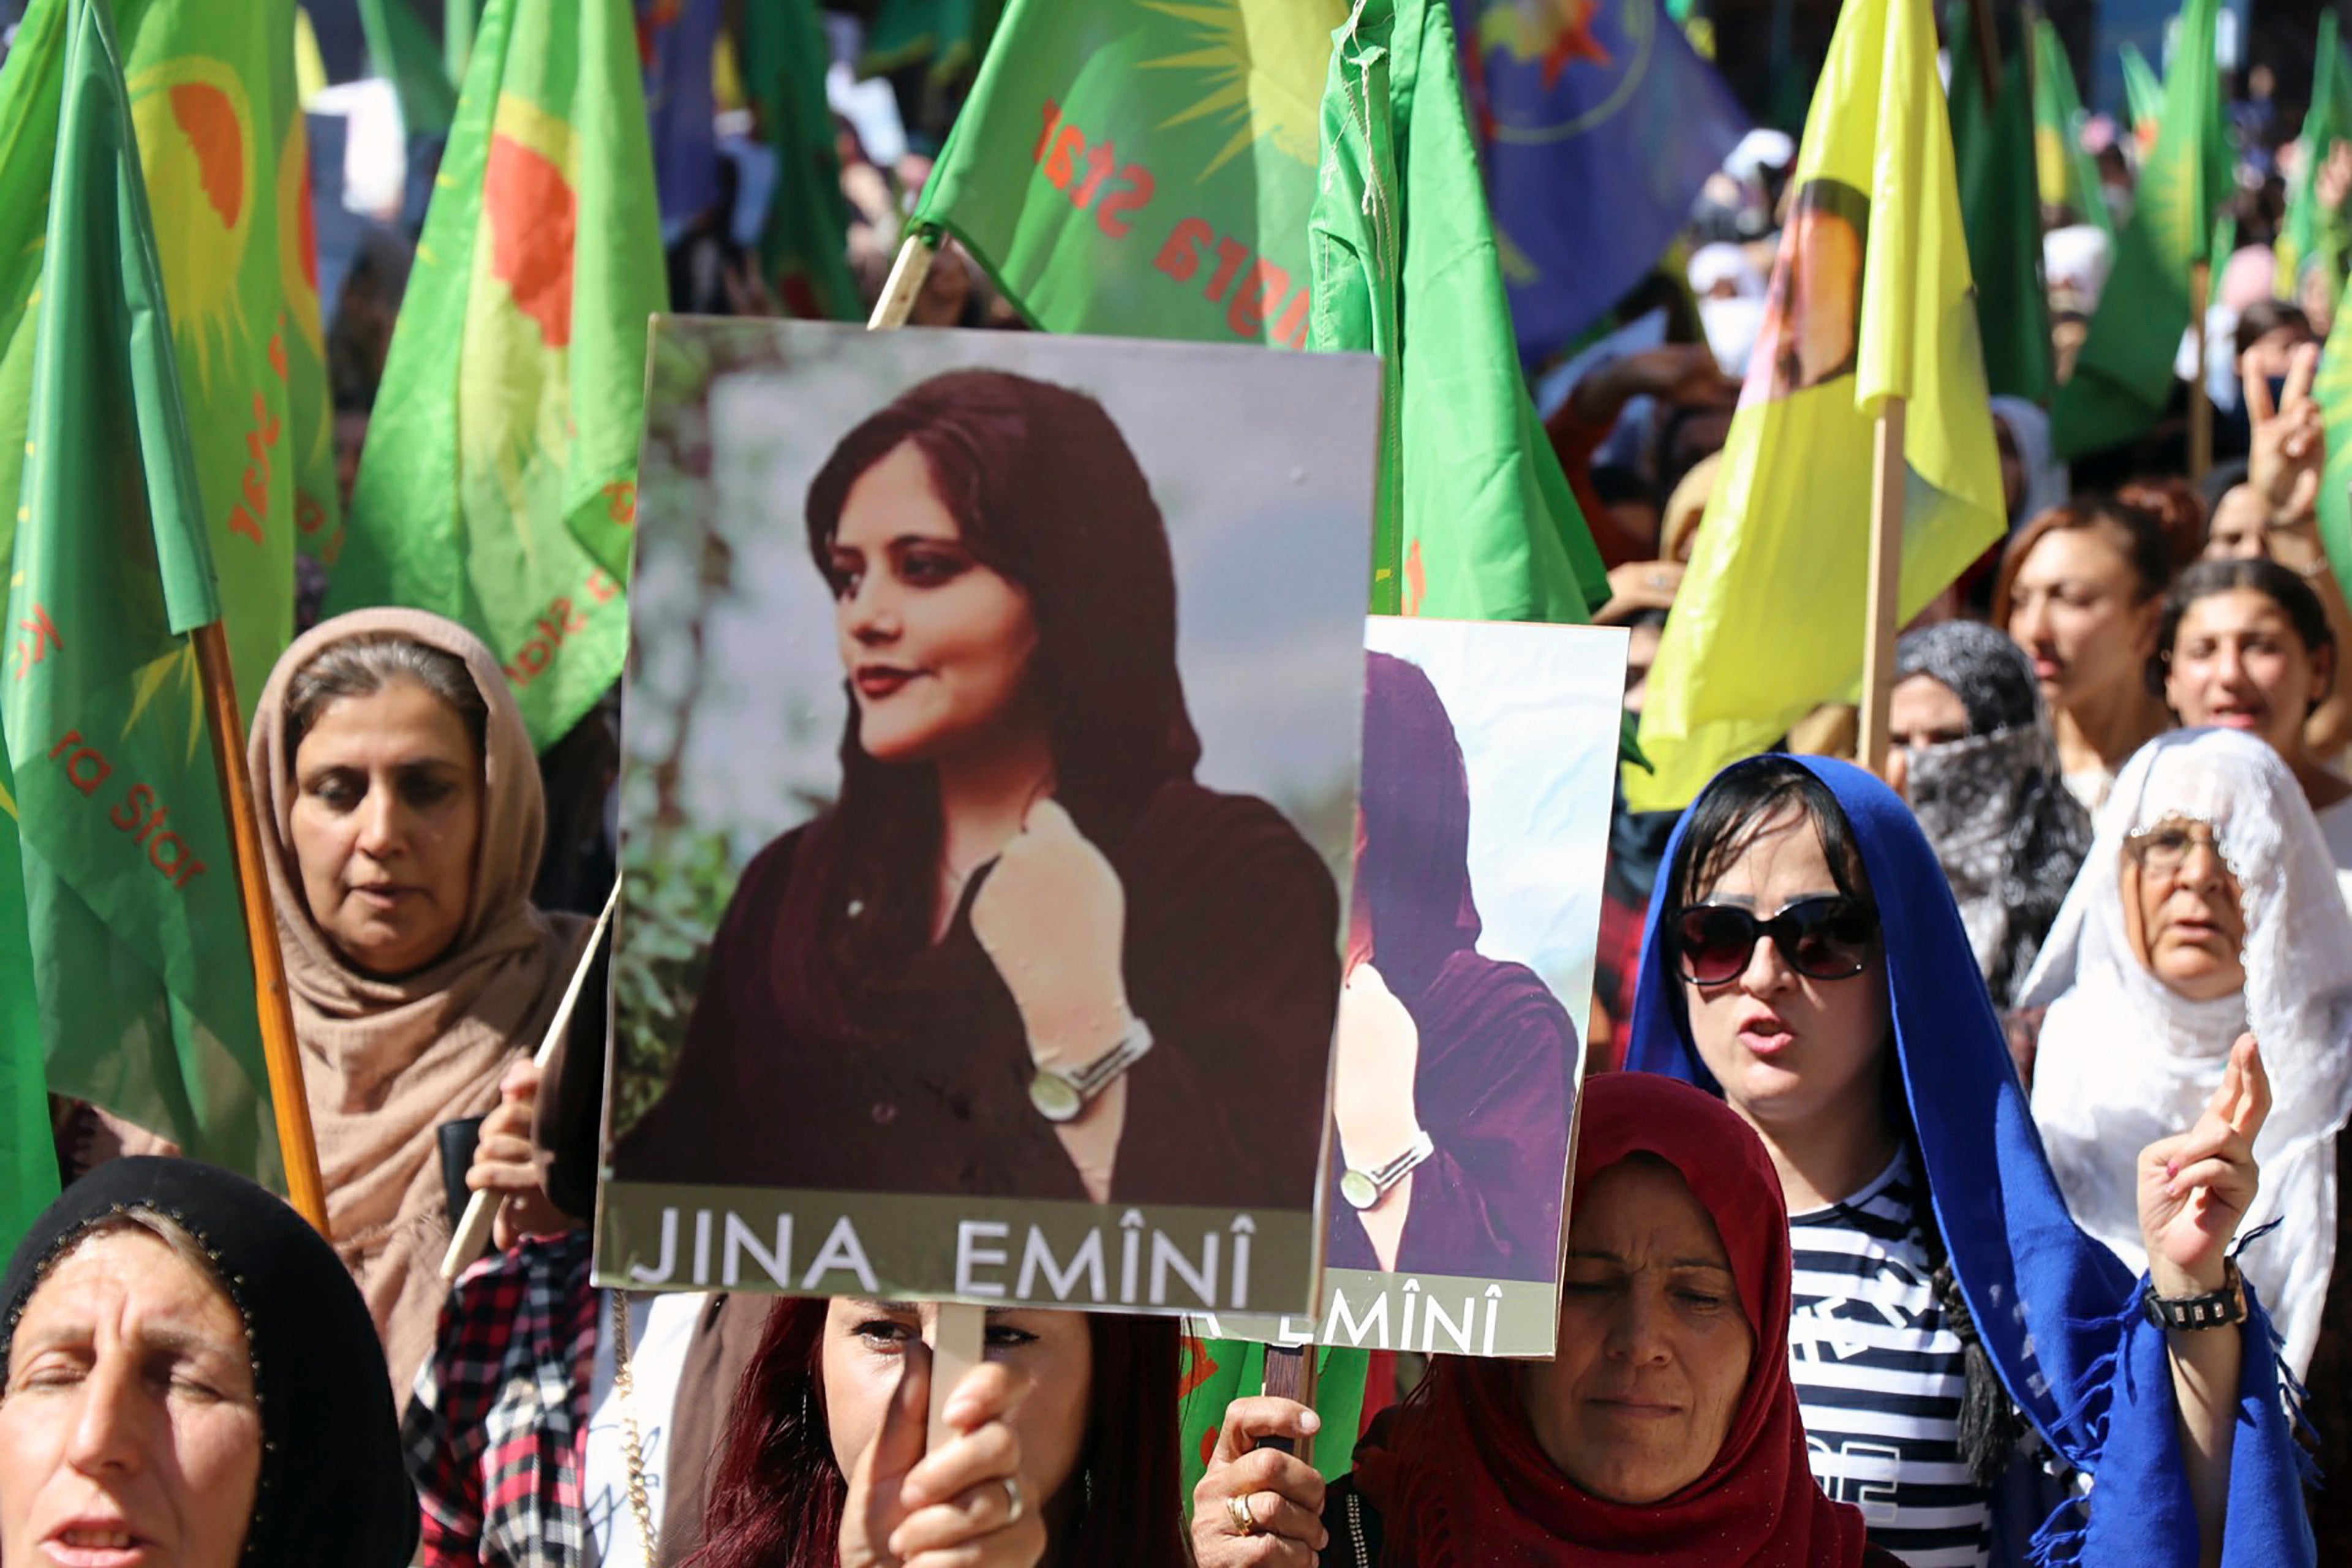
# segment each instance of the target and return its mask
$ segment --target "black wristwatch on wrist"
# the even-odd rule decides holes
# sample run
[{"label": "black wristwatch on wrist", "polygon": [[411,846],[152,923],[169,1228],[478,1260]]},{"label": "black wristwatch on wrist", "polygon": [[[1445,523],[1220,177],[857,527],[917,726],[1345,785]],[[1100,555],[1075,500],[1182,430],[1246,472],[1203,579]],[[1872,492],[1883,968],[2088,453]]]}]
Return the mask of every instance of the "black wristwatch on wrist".
[{"label": "black wristwatch on wrist", "polygon": [[2141,1298],[2144,1310],[2150,1321],[2163,1329],[2187,1331],[2233,1326],[2245,1321],[2249,1312],[2241,1271],[2233,1259],[2225,1261],[2225,1279],[2221,1290],[2192,1297],[2168,1298],[2158,1295],[2152,1281]]}]

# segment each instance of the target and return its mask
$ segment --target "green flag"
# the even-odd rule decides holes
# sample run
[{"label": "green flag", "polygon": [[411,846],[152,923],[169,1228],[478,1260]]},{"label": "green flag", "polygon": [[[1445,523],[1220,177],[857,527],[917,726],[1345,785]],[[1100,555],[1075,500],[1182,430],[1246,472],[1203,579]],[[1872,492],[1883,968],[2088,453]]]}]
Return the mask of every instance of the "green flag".
[{"label": "green flag", "polygon": [[[293,0],[114,0],[112,9],[167,289],[209,539],[223,598],[238,691],[248,711],[292,630],[293,560],[299,542],[323,549],[332,539],[338,501],[311,220],[307,140],[295,85]],[[19,117],[10,104],[0,167],[0,334],[20,329],[42,231],[56,129],[55,109]],[[25,365],[12,362],[0,379],[0,497],[18,494]],[[33,0],[8,63],[47,40],[61,50],[63,0]],[[0,522],[0,558],[14,520]]]},{"label": "green flag", "polygon": [[2104,195],[2095,160],[2083,146],[2080,131],[2084,117],[2069,60],[2053,25],[2045,17],[2037,17],[2032,26],[2034,132],[2037,181],[2043,205],[2070,210],[2077,222],[2095,225],[2113,236],[2116,225]]},{"label": "green flag", "polygon": [[68,0],[37,321],[0,689],[28,934],[49,1089],[95,1101],[176,1140],[194,1156],[275,1179],[277,1160],[237,880],[189,631],[221,618],[202,492],[140,155],[136,87],[127,87],[105,0]]},{"label": "green flag", "polygon": [[359,9],[372,70],[393,83],[399,103],[405,132],[411,136],[446,134],[453,121],[457,97],[443,48],[408,0],[360,0]]},{"label": "green flag", "polygon": [[1892,397],[1905,398],[1899,619],[1907,620],[2003,535],[2004,506],[1945,107],[1936,77],[1935,32],[1927,0],[1846,5],[1836,26],[1790,181],[1790,219],[1773,270],[1764,321],[1696,549],[1657,651],[1639,735],[1656,773],[1624,772],[1625,801],[1633,811],[1683,806],[1726,763],[1769,746],[1819,702],[1852,700],[1862,673],[1876,420]]},{"label": "green flag", "polygon": [[1463,619],[1579,621],[1607,596],[1605,574],[1521,377],[1493,228],[1486,210],[1448,8],[1441,0],[1373,0],[1333,34],[1323,105],[1323,177],[1309,216],[1313,259],[1310,344],[1319,350],[1373,350],[1382,356],[1386,378],[1371,610]]},{"label": "green flag", "polygon": [[634,517],[648,317],[666,306],[666,279],[649,139],[629,0],[490,0],[475,36],[467,80],[394,335],[355,489],[345,551],[331,579],[330,611],[390,603],[430,610],[468,625],[501,659],[536,743],[544,748],[568,731],[619,676],[626,644],[625,582]]},{"label": "green flag", "polygon": [[2011,61],[2000,73],[1998,93],[1988,106],[1973,27],[1958,25],[1952,29],[1949,111],[1961,212],[1978,301],[1989,391],[2046,405],[2053,388],[2053,345],[2041,270],[2042,234],[2034,181],[2027,175],[2033,165],[2034,130],[2024,60]]},{"label": "green flag", "polygon": [[2191,324],[2190,280],[2193,266],[2210,259],[2217,214],[2228,188],[2230,155],[2223,134],[2214,48],[2218,0],[2189,0],[2183,14],[2156,148],[2142,171],[2133,211],[2118,239],[2114,267],[2098,302],[2072,377],[2060,390],[2053,412],[2053,440],[2059,456],[2067,458],[2137,437],[2159,420],[2175,387],[2174,365],[2183,333]]},{"label": "green flag", "polygon": [[1580,619],[1601,582],[1597,555],[1523,389],[1444,6],[1368,6],[1357,37],[1392,40],[1400,58],[1378,60],[1379,102],[1368,131],[1335,146],[1349,196],[1318,192],[1318,150],[1344,98],[1324,98],[1342,0],[1013,0],[924,195],[917,226],[959,237],[1030,321],[1047,331],[1307,346],[1311,323],[1318,347],[1374,349],[1386,356],[1392,388],[1372,605],[1376,610],[1502,619]]},{"label": "green flag", "polygon": [[2126,42],[2121,47],[2120,55],[2128,110],[2134,134],[2143,161],[2154,150],[2165,114],[2165,89],[2158,75],[2136,44]]},{"label": "green flag", "polygon": [[971,72],[987,53],[1007,7],[1003,0],[881,0],[872,13],[857,69],[863,78],[890,74],[920,66],[933,86],[947,87]]},{"label": "green flag", "polygon": [[[28,432],[33,360],[37,336],[37,300],[64,63],[66,9],[58,0],[44,0],[26,12],[0,72],[0,468],[9,480],[0,498],[0,597],[5,597],[24,437]],[[8,765],[5,713],[0,710],[0,1246],[10,1247],[56,1191],[58,1173],[47,1133],[46,1074],[12,772]],[[0,666],[5,666],[10,626],[0,621]]]},{"label": "green flag", "polygon": [[957,235],[1032,322],[1048,331],[1306,346],[1308,308],[1308,211],[1315,195],[1320,104],[1331,29],[1347,15],[1346,0],[1013,0],[923,194],[916,225]]},{"label": "green flag", "polygon": [[825,74],[830,49],[814,0],[772,0],[746,9],[740,19],[744,89],[777,163],[776,184],[761,254],[766,276],[791,314],[806,318],[854,321],[863,316],[861,292],[846,260],[850,207],[843,190],[833,116],[826,95]]},{"label": "green flag", "polygon": [[2339,295],[2347,255],[2352,255],[2352,224],[2342,207],[2327,207],[2318,190],[2320,170],[2336,143],[2352,140],[2352,65],[2339,45],[2337,12],[2332,8],[2320,15],[2311,99],[2299,140],[2302,152],[2300,165],[2289,192],[2284,225],[2276,243],[2278,270],[2276,290],[2282,298],[2300,299],[2305,277],[2316,277],[2332,305]]}]

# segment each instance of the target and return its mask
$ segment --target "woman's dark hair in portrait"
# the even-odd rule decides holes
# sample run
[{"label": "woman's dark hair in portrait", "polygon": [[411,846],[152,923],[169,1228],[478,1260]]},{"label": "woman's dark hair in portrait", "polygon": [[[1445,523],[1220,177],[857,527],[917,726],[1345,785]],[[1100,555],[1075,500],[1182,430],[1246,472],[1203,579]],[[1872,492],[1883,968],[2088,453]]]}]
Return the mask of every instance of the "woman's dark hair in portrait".
[{"label": "woman's dark hair in portrait", "polygon": [[[861,423],[842,440],[812,482],[805,508],[810,552],[837,590],[831,548],[855,483],[904,444],[921,454],[934,491],[959,526],[964,549],[1025,594],[1037,635],[1028,681],[1044,716],[1054,759],[1054,795],[1092,843],[1116,846],[1160,785],[1191,778],[1202,750],[1186,709],[1176,657],[1176,584],[1164,522],[1146,477],[1116,424],[1093,397],[1069,388],[996,370],[960,370],[927,379]],[[929,942],[941,825],[936,775],[931,766],[884,764],[866,754],[853,703],[840,749],[844,776],[832,831],[812,837],[819,939],[793,959],[803,971],[787,992],[808,998],[824,1029],[856,1033],[863,1010],[852,1003]]]},{"label": "woman's dark hair in portrait", "polygon": [[[835,1458],[823,1388],[822,1352],[829,1303],[824,1298],[795,1298],[778,1301],[735,1396],[712,1476],[705,1542],[689,1568],[795,1568],[835,1562],[848,1480]],[[1095,1313],[1087,1318],[1092,1362],[1085,1443],[1071,1484],[1081,1489],[1072,1539],[1059,1553],[1066,1563],[1183,1568],[1188,1560],[1181,1527],[1179,1413],[1180,1327],[1174,1319]]]},{"label": "woman's dark hair in portrait", "polygon": [[[1689,825],[1667,876],[1675,910],[1700,901],[1765,830],[1792,807],[1818,832],[1837,893],[1874,910],[1876,903],[1852,824],[1827,784],[1792,758],[1768,757],[1717,775],[1689,807]],[[1931,1204],[1916,1208],[1921,1240],[1933,1264],[1933,1289],[1964,1349],[1965,1389],[1959,1420],[1961,1457],[1979,1484],[1992,1485],[2006,1472],[2024,1427],[1979,1337],[1936,1223]],[[1923,1169],[1912,1110],[1908,1104],[1891,1023],[1882,1064],[1882,1104],[1889,1125],[1911,1150],[1915,1168]],[[1680,988],[1669,992],[1680,1006]]]}]

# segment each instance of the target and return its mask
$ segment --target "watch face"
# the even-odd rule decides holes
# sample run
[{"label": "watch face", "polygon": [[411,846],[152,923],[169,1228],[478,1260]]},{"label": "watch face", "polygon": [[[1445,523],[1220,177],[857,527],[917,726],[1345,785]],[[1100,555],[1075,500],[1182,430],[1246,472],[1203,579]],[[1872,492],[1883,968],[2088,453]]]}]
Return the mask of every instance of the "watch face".
[{"label": "watch face", "polygon": [[1339,1184],[1340,1194],[1353,1208],[1365,1211],[1377,1203],[1381,1194],[1378,1185],[1370,1176],[1360,1171],[1350,1169],[1344,1172]]},{"label": "watch face", "polygon": [[1041,1070],[1033,1077],[1029,1090],[1033,1106],[1048,1121],[1059,1123],[1074,1120],[1084,1108],[1084,1100],[1074,1082],[1063,1074]]}]

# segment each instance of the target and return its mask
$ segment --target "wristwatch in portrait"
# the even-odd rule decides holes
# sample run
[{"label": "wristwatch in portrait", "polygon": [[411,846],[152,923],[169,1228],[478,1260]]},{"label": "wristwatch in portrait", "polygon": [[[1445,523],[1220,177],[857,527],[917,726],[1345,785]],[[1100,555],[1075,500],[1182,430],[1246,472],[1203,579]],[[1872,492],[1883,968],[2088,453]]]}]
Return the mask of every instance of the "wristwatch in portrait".
[{"label": "wristwatch in portrait", "polygon": [[2249,1314],[2241,1271],[2234,1260],[2225,1260],[2225,1282],[2220,1290],[2199,1296],[2176,1298],[2158,1296],[2152,1282],[2143,1295],[2143,1306],[2148,1319],[2161,1328],[2184,1331],[2231,1326],[2243,1321]]},{"label": "wristwatch in portrait", "polygon": [[1405,1152],[1385,1164],[1370,1171],[1351,1167],[1344,1171],[1339,1184],[1341,1195],[1354,1208],[1360,1211],[1371,1209],[1409,1173],[1435,1152],[1433,1142],[1426,1130],[1419,1131]]},{"label": "wristwatch in portrait", "polygon": [[1032,1079],[1029,1093],[1033,1106],[1048,1121],[1058,1123],[1073,1121],[1118,1078],[1142,1059],[1151,1049],[1154,1039],[1146,1022],[1131,1017],[1124,1033],[1109,1049],[1091,1062],[1069,1073],[1040,1067]]}]

